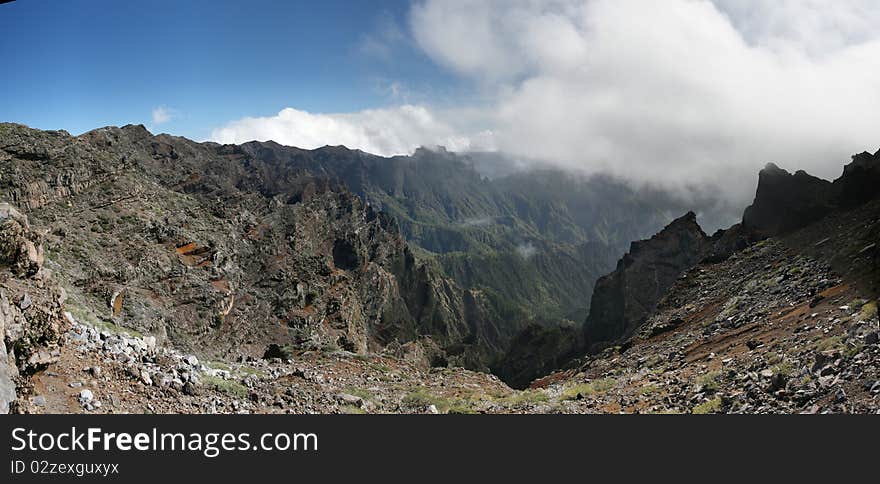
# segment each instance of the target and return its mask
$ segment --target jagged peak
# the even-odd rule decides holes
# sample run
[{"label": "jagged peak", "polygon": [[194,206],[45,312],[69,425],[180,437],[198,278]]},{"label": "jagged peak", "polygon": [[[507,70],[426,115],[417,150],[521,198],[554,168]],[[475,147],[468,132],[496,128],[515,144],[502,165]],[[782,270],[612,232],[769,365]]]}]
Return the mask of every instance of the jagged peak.
[{"label": "jagged peak", "polygon": [[704,233],[697,220],[697,216],[694,211],[690,211],[670,223],[659,233],[676,230],[687,229],[695,229],[702,233]]},{"label": "jagged peak", "polygon": [[768,162],[760,172],[759,175],[779,175],[783,174],[787,175],[791,174],[786,170],[781,168],[773,162]]},{"label": "jagged peak", "polygon": [[869,168],[874,167],[880,165],[880,151],[876,154],[873,155],[866,151],[852,156],[852,162],[845,167],[845,174],[847,168],[854,167],[858,167]]},{"label": "jagged peak", "polygon": [[18,123],[4,122],[0,122],[0,134],[4,135],[15,134],[33,136],[44,134],[51,135],[60,135],[66,137],[71,137],[70,133],[65,130],[43,130]]},{"label": "jagged peak", "polygon": [[122,127],[121,130],[129,132],[132,132],[144,134],[152,136],[152,133],[142,124],[127,124]]}]

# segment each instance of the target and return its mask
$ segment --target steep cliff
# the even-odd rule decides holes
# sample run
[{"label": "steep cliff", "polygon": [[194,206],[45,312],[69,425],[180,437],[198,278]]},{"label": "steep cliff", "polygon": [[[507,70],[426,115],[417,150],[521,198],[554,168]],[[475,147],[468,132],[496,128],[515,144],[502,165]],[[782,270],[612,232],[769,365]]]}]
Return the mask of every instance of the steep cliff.
[{"label": "steep cliff", "polygon": [[482,304],[434,269],[416,261],[392,218],[375,210],[337,181],[296,170],[273,170],[244,154],[238,147],[201,144],[169,136],[153,136],[140,126],[100,129],[75,138],[62,132],[47,133],[15,125],[2,125],[0,140],[2,195],[28,209],[34,223],[45,232],[49,263],[71,292],[71,311],[85,321],[126,327],[204,354],[234,358],[239,355],[263,356],[269,347],[334,348],[363,353],[409,342],[454,349],[453,354],[438,359],[481,369],[494,357],[493,348],[505,345],[504,334],[483,330],[484,320],[468,318],[468,312],[478,312]]},{"label": "steep cliff", "polygon": [[30,226],[28,218],[6,203],[0,203],[0,414],[9,413],[17,404],[19,391],[29,385],[28,377],[58,360],[59,354],[59,343],[68,323],[62,312],[66,294],[54,281],[50,271],[43,269],[43,253],[42,236]]},{"label": "steep cliff", "polygon": [[600,345],[632,334],[654,310],[657,303],[682,272],[688,269],[704,258],[711,247],[711,241],[697,224],[695,214],[691,212],[673,222],[649,240],[633,242],[629,252],[620,260],[614,272],[600,279],[596,284],[590,307],[590,312],[584,327],[584,333],[588,345]]}]

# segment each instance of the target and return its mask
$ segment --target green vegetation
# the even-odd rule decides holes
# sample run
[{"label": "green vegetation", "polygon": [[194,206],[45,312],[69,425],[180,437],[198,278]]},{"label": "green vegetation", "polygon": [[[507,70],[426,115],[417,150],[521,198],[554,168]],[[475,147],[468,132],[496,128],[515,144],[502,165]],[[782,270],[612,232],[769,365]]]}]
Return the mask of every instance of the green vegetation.
[{"label": "green vegetation", "polygon": [[266,375],[264,372],[247,366],[240,366],[234,370],[234,373],[245,376],[253,375],[260,378],[264,378]]},{"label": "green vegetation", "polygon": [[234,380],[226,380],[220,377],[205,375],[200,379],[204,385],[215,389],[230,396],[231,396],[243,399],[248,396],[248,390],[245,386]]},{"label": "green vegetation", "polygon": [[700,415],[705,414],[709,414],[721,412],[722,402],[720,397],[717,397],[696,406],[692,409],[692,413]]},{"label": "green vegetation", "polygon": [[550,400],[549,396],[544,391],[535,389],[528,389],[530,390],[516,391],[500,398],[495,398],[495,401],[500,404],[508,406],[517,406],[529,404],[536,404],[546,402]]},{"label": "green vegetation", "polygon": [[232,373],[233,370],[230,366],[223,362],[213,360],[205,361],[205,366],[213,369],[225,371]]},{"label": "green vegetation", "polygon": [[461,400],[454,402],[452,406],[448,409],[447,414],[478,414],[479,412],[475,410],[472,406],[472,402],[468,400]]},{"label": "green vegetation", "polygon": [[253,375],[261,378],[265,377],[265,373],[252,367],[241,365],[243,366],[233,367],[226,362],[214,360],[205,361],[205,366],[217,370],[225,371],[238,376],[246,376]]},{"label": "green vegetation", "polygon": [[367,362],[366,365],[369,368],[379,372],[383,374],[391,373],[391,368],[381,363]]},{"label": "green vegetation", "polygon": [[812,349],[819,352],[839,350],[843,350],[846,345],[844,337],[841,335],[834,336],[820,339],[811,344]]},{"label": "green vegetation", "polygon": [[784,360],[770,367],[771,371],[775,374],[779,374],[787,377],[791,376],[795,373],[796,369],[794,365],[788,360]]},{"label": "green vegetation", "polygon": [[864,345],[860,344],[848,344],[844,335],[838,335],[830,337],[823,338],[811,343],[810,348],[818,352],[835,351],[840,352],[843,357],[847,359],[854,357],[864,349]]},{"label": "green vegetation", "polygon": [[642,395],[650,395],[656,392],[660,389],[657,385],[651,384],[648,385],[644,386],[640,391],[641,396]]},{"label": "green vegetation", "polygon": [[577,384],[570,386],[564,389],[560,399],[565,400],[574,400],[578,398],[578,395],[586,396],[603,393],[614,387],[617,383],[616,379],[606,378],[587,383]]},{"label": "green vegetation", "polygon": [[433,394],[424,389],[420,388],[411,392],[404,397],[403,402],[406,405],[413,407],[420,407],[424,408],[433,405],[437,408],[440,413],[445,413],[452,407],[452,403],[447,399]]},{"label": "green vegetation", "polygon": [[339,407],[341,414],[366,414],[367,412],[363,409],[359,407],[352,405],[343,405]]},{"label": "green vegetation", "polygon": [[862,305],[860,308],[860,312],[856,315],[856,319],[863,321],[870,321],[878,318],[878,308],[877,301],[872,301]]},{"label": "green vegetation", "polygon": [[100,331],[104,331],[116,335],[126,335],[130,337],[141,338],[145,336],[141,333],[132,329],[123,327],[110,321],[100,319],[94,315],[92,311],[72,300],[68,300],[65,304],[65,309],[71,313],[77,321],[92,327]]},{"label": "green vegetation", "polygon": [[713,371],[701,376],[697,380],[697,384],[701,386],[703,390],[711,393],[717,391],[719,387],[719,380],[721,376],[721,371]]},{"label": "green vegetation", "polygon": [[374,395],[369,391],[365,389],[353,387],[349,387],[344,391],[349,394],[360,398],[365,401],[373,399]]},{"label": "green vegetation", "polygon": [[864,344],[857,344],[853,345],[847,345],[842,352],[842,356],[846,359],[850,359],[854,357],[860,353],[864,348]]}]

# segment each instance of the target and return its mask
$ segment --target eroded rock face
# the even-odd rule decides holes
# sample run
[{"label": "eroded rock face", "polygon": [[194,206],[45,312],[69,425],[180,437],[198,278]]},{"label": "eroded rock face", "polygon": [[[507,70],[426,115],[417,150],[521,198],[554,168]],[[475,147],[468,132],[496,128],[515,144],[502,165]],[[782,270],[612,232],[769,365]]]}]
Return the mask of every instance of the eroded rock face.
[{"label": "eroded rock face", "polygon": [[852,156],[852,162],[845,167],[843,175],[834,182],[836,193],[835,203],[846,208],[857,206],[880,196],[880,151],[872,155],[866,152]]},{"label": "eroded rock face", "polygon": [[[482,321],[483,308],[480,300],[413,256],[394,221],[333,180],[320,177],[321,164],[300,168],[261,152],[258,156],[241,147],[198,143],[166,135],[154,136],[141,126],[99,129],[77,137],[4,124],[0,126],[0,164],[0,192],[28,210],[32,224],[45,233],[46,247],[52,253],[50,269],[66,274],[77,318],[120,325],[170,341],[185,350],[218,357],[262,356],[271,344],[305,349],[334,348],[360,353],[430,337],[443,353],[424,352],[431,359],[483,370],[505,344],[504,333]],[[28,261],[28,249],[9,252],[10,261]]]},{"label": "eroded rock face", "polygon": [[742,227],[762,237],[768,237],[787,234],[821,219],[836,209],[848,209],[859,206],[880,196],[880,152],[873,155],[866,152],[852,157],[852,162],[845,166],[843,174],[832,183],[799,171],[793,175],[771,163],[760,172],[756,196],[752,205],[744,211]]},{"label": "eroded rock face", "polygon": [[616,270],[598,281],[592,299],[590,313],[585,325],[586,344],[593,346],[617,340],[630,334],[639,327],[654,310],[658,302],[681,274],[704,258],[712,246],[711,241],[697,223],[695,214],[691,212],[674,221],[651,239],[633,243],[629,252],[618,263]]},{"label": "eroded rock face", "polygon": [[759,182],[754,203],[744,211],[743,226],[763,236],[770,236],[783,234],[804,226],[825,216],[833,209],[832,201],[833,188],[831,183],[801,171],[791,174],[770,162],[759,174]]},{"label": "eroded rock face", "polygon": [[27,218],[9,204],[0,202],[0,263],[10,267],[16,275],[26,277],[34,276],[40,271],[44,259],[42,241],[42,236],[30,228]]},{"label": "eroded rock face", "polygon": [[31,229],[27,218],[9,204],[0,203],[0,413],[10,413],[17,398],[19,383],[28,376],[43,369],[57,359],[59,342],[66,326],[62,312],[66,294],[53,283],[50,277],[41,271],[43,262],[43,248],[40,235]]}]

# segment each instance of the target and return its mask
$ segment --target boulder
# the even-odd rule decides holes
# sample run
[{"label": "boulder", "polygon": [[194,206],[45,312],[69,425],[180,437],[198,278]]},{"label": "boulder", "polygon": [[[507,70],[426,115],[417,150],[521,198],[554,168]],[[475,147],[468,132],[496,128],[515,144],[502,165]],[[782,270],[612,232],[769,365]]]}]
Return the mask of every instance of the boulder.
[{"label": "boulder", "polygon": [[8,204],[2,203],[0,207],[0,264],[9,266],[16,275],[30,277],[36,275],[40,270],[44,260],[42,238],[39,234],[31,230],[27,218]]}]

